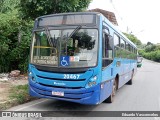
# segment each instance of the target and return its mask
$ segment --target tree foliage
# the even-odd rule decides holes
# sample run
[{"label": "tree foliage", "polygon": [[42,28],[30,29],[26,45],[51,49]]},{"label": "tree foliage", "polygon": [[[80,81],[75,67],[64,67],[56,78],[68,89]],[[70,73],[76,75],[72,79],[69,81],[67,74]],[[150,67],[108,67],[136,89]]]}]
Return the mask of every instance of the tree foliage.
[{"label": "tree foliage", "polygon": [[15,9],[18,4],[19,4],[20,0],[0,0],[0,13],[6,13]]},{"label": "tree foliage", "polygon": [[0,0],[0,73],[3,72],[9,72],[10,70],[17,69],[21,70],[22,72],[26,72],[27,70],[29,53],[29,49],[31,38],[31,34],[33,26],[33,19],[34,19],[39,16],[49,14],[65,12],[69,12],[82,11],[86,8],[87,8],[91,0]]},{"label": "tree foliage", "polygon": [[92,1],[90,0],[20,0],[20,4],[19,7],[20,5],[21,17],[24,19],[31,19],[33,20],[38,17],[43,15],[50,14],[66,12],[77,12],[82,11],[87,8],[89,4]]},{"label": "tree foliage", "polygon": [[145,47],[145,51],[148,52],[155,51],[156,49],[156,45],[148,45]]},{"label": "tree foliage", "polygon": [[160,45],[156,45],[150,42],[148,42],[144,49],[139,51],[139,52],[144,58],[155,61],[160,62]]},{"label": "tree foliage", "polygon": [[[0,53],[0,72],[5,72],[9,71],[13,69],[19,69],[22,71],[26,71],[25,65],[24,67],[23,64],[25,64],[25,61],[28,60],[29,48],[30,41],[31,37],[31,25],[32,27],[33,23],[25,23],[25,22],[20,20],[17,15],[17,12],[7,12],[9,13],[1,14],[0,15],[0,51],[3,51],[1,52]],[[18,35],[20,31],[21,33],[21,42],[18,41]]]},{"label": "tree foliage", "polygon": [[122,33],[125,35],[126,35],[127,38],[137,45],[141,45],[142,44],[140,40],[135,36],[132,34]]}]

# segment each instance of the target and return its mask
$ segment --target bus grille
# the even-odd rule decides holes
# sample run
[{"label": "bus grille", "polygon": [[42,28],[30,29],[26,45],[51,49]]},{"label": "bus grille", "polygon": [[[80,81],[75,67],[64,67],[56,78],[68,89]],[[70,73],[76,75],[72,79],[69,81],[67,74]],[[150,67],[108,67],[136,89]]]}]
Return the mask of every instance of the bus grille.
[{"label": "bus grille", "polygon": [[39,83],[40,85],[48,87],[57,88],[70,89],[81,89],[83,87],[68,87],[60,86],[48,85],[41,83]]},{"label": "bus grille", "polygon": [[37,75],[37,77],[45,79],[52,80],[65,81],[85,81],[87,79],[63,79],[55,78],[45,77]]}]

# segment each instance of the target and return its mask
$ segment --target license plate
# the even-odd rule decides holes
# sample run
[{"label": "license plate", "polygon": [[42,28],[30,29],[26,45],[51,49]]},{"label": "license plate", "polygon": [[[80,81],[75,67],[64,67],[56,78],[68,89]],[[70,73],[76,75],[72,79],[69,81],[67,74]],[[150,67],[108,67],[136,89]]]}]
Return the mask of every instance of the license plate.
[{"label": "license plate", "polygon": [[52,91],[52,95],[60,96],[64,96],[64,92],[54,91]]}]

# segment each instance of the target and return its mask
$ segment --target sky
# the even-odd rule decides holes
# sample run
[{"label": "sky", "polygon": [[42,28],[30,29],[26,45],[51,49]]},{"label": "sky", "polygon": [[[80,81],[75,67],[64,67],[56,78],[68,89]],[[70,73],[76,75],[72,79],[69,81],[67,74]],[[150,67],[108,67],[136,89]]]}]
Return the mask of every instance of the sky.
[{"label": "sky", "polygon": [[[123,32],[134,34],[141,42],[146,44],[147,42],[151,42],[155,44],[160,43],[160,11],[160,1],[158,0],[92,0],[92,1],[89,6],[88,9],[93,9],[98,8],[109,11],[114,12],[116,16],[116,18],[118,22],[119,29]],[[127,30],[128,27],[128,32]]]}]

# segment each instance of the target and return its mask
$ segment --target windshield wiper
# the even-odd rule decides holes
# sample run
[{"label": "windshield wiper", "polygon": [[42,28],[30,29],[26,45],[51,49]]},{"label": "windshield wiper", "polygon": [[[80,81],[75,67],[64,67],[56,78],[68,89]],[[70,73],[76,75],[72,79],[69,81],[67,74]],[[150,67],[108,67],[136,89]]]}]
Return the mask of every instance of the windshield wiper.
[{"label": "windshield wiper", "polygon": [[68,38],[72,37],[72,35],[78,31],[79,31],[79,30],[82,26],[80,24],[79,27],[78,25],[76,29],[75,27],[75,29],[70,35]]},{"label": "windshield wiper", "polygon": [[80,25],[76,27],[72,33],[68,36],[67,37],[66,41],[70,40],[68,39],[70,38],[74,35],[73,34],[77,32],[78,30],[79,32],[79,29],[83,26],[81,25]]},{"label": "windshield wiper", "polygon": [[51,47],[52,46],[53,48],[53,45],[51,41],[51,37],[48,27],[44,27],[47,37],[47,39]]},{"label": "windshield wiper", "polygon": [[51,36],[50,31],[47,26],[45,27],[44,28],[46,32],[47,38],[50,45],[50,46],[55,47],[56,46],[55,37],[54,40]]}]

